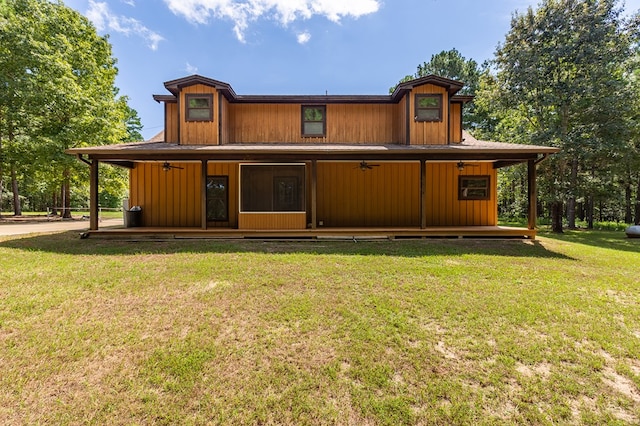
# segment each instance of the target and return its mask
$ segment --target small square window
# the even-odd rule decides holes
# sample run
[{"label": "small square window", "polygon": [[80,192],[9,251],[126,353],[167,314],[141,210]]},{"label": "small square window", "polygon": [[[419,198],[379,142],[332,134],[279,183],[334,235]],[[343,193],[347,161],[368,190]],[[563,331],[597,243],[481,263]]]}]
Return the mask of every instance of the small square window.
[{"label": "small square window", "polygon": [[321,137],[325,136],[326,130],[326,106],[302,106],[302,135],[306,137]]},{"label": "small square window", "polygon": [[482,176],[463,176],[459,176],[459,200],[486,200],[490,199],[490,178],[488,175]]},{"label": "small square window", "polygon": [[187,104],[186,113],[186,121],[213,121],[213,95],[211,94],[198,95],[192,94],[187,94],[185,99]]},{"label": "small square window", "polygon": [[415,94],[415,121],[425,122],[436,121],[442,121],[442,94]]}]

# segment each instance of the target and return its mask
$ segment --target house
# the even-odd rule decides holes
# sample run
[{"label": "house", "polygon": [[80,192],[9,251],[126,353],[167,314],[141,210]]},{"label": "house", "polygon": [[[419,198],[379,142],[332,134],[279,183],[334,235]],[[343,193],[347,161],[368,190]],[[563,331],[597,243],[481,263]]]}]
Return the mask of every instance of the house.
[{"label": "house", "polygon": [[[196,75],[165,82],[168,93],[153,97],[164,106],[164,131],[154,138],[144,142],[70,149],[66,150],[91,166],[91,220],[89,234],[126,232],[181,235],[258,236],[286,236],[299,237],[380,235],[391,236],[513,236],[535,238],[536,192],[536,163],[558,150],[550,147],[478,141],[462,129],[462,110],[472,97],[458,95],[463,83],[432,75],[399,84],[391,95],[237,95],[228,83]],[[99,230],[97,213],[99,163],[113,164],[130,169],[130,205],[142,206],[141,228]],[[497,200],[497,169],[519,163],[528,164],[529,204],[529,228],[498,227]]]}]

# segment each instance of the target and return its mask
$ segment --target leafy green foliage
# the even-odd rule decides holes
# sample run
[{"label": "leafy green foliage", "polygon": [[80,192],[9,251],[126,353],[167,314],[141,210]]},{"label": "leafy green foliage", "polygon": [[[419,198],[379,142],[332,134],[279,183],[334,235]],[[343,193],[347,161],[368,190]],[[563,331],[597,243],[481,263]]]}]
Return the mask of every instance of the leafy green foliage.
[{"label": "leafy green foliage", "polygon": [[21,176],[39,173],[47,184],[45,191],[49,194],[60,194],[52,202],[70,204],[72,185],[82,185],[87,179],[86,167],[63,152],[68,148],[89,145],[116,143],[140,136],[141,125],[135,111],[128,107],[126,98],[117,96],[117,90],[114,85],[117,70],[107,38],[98,36],[93,26],[85,17],[58,1],[28,0],[14,0],[2,9],[2,30],[0,34],[0,84],[3,88],[0,94],[0,148],[4,163],[16,168]]},{"label": "leafy green foliage", "polygon": [[632,124],[637,114],[637,88],[630,84],[630,59],[637,48],[637,28],[621,17],[616,1],[545,0],[536,11],[530,7],[526,13],[515,15],[505,41],[498,49],[494,63],[497,75],[485,74],[480,84],[477,103],[483,117],[480,133],[495,139],[561,147],[562,151],[539,166],[542,200],[556,207],[556,214],[561,214],[565,204],[569,227],[575,226],[577,202],[585,203],[587,214],[593,215],[594,202],[610,197],[611,190],[617,187],[616,176],[621,164],[625,164],[628,180],[640,179],[639,174],[630,172],[638,162],[638,153],[631,143],[638,138],[637,126]]}]

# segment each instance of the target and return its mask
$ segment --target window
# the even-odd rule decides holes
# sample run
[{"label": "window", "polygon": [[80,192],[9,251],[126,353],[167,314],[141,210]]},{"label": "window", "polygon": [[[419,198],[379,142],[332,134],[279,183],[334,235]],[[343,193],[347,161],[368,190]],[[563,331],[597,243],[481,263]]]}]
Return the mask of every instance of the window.
[{"label": "window", "polygon": [[415,121],[427,122],[436,121],[442,121],[442,94],[415,94]]},{"label": "window", "polygon": [[207,94],[200,95],[190,94],[186,94],[186,101],[187,106],[186,111],[186,121],[213,121],[213,94]]},{"label": "window", "polygon": [[488,200],[490,197],[490,176],[459,176],[459,200]]},{"label": "window", "polygon": [[302,135],[306,137],[321,137],[325,136],[326,126],[326,106],[302,106]]},{"label": "window", "polygon": [[228,176],[208,176],[207,179],[206,189],[207,205],[207,221],[228,221]]},{"label": "window", "polygon": [[262,165],[241,165],[241,211],[246,212],[304,212],[305,190],[305,164],[278,165],[268,164]]}]

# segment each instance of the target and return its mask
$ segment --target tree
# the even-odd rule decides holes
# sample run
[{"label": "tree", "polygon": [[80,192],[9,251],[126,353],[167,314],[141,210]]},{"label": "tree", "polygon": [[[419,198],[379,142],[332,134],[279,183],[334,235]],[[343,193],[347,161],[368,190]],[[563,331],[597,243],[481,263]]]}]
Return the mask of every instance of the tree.
[{"label": "tree", "polygon": [[614,0],[544,0],[536,11],[531,8],[524,14],[514,16],[504,44],[497,49],[495,63],[497,69],[496,82],[498,97],[504,106],[515,111],[527,128],[530,143],[558,146],[563,150],[549,159],[541,167],[541,188],[551,205],[553,230],[562,232],[563,207],[566,202],[568,226],[575,227],[576,200],[581,197],[592,205],[594,186],[587,181],[604,176],[616,157],[624,153],[632,136],[629,126],[629,117],[633,109],[628,83],[625,78],[627,58],[632,54],[636,29],[622,18]]},{"label": "tree", "polygon": [[[12,167],[12,171],[20,165],[24,167],[45,167],[53,172],[47,179],[58,188],[63,207],[70,207],[70,186],[72,182],[87,179],[86,167],[82,167],[72,158],[64,154],[65,149],[77,146],[116,143],[126,138],[125,120],[128,112],[125,98],[118,98],[114,83],[117,70],[107,38],[98,36],[92,24],[84,17],[59,1],[31,0],[14,0],[0,5],[0,85],[3,89],[0,98],[0,143],[5,142],[1,153],[9,158],[4,160]],[[23,145],[20,157],[9,156],[12,150],[7,148],[19,143]],[[14,213],[19,215],[19,206],[14,202]],[[14,179],[14,196],[17,192],[17,183]],[[65,216],[71,212],[66,208]]]}]

